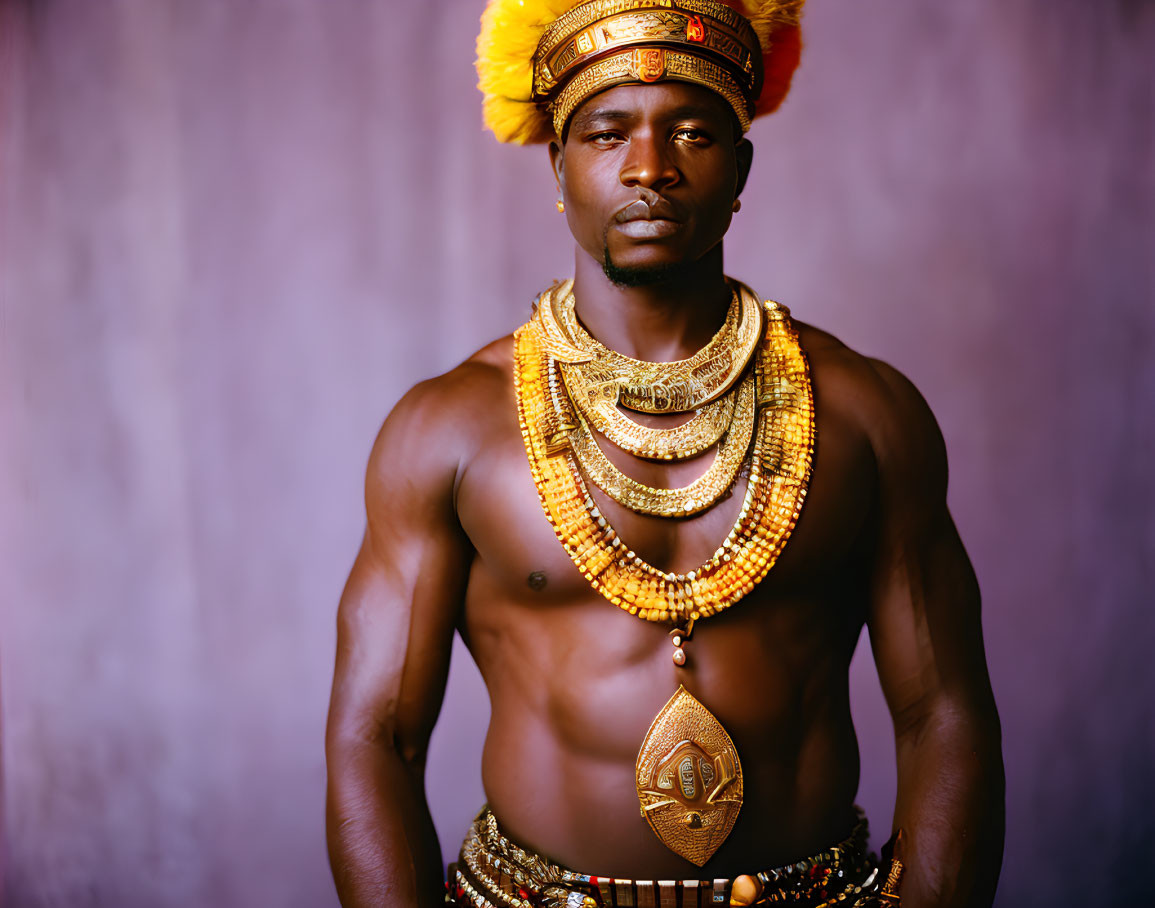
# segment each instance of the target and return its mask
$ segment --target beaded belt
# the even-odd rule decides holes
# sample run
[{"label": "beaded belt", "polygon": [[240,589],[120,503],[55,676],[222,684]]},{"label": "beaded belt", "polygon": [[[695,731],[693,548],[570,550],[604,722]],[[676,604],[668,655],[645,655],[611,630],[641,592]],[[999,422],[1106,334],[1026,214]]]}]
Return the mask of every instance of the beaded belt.
[{"label": "beaded belt", "polygon": [[772,905],[786,902],[798,908],[820,908],[838,906],[856,908],[897,903],[877,899],[884,885],[874,858],[867,853],[868,824],[861,810],[851,834],[836,846],[800,861],[735,880],[629,880],[580,874],[555,865],[543,857],[526,851],[502,834],[491,811],[486,806],[474,821],[462,846],[459,861],[449,867],[446,904],[460,908],[715,908],[733,905]]}]

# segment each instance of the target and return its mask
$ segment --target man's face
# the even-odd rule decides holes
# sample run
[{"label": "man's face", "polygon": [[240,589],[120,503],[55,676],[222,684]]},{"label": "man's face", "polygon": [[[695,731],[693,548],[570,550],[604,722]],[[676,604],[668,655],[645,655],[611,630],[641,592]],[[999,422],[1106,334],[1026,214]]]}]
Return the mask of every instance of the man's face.
[{"label": "man's face", "polygon": [[621,85],[592,96],[572,115],[563,149],[551,144],[551,156],[565,204],[568,224],[580,247],[603,265],[608,275],[662,275],[695,263],[720,242],[730,224],[733,203],[748,173],[752,149],[747,140],[736,140],[736,122],[726,103],[710,90],[691,84],[672,81],[645,85]]}]

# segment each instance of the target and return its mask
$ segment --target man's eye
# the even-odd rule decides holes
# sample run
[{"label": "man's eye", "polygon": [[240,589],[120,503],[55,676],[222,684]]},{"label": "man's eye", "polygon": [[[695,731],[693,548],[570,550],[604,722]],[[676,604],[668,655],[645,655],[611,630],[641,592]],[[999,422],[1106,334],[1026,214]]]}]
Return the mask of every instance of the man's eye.
[{"label": "man's eye", "polygon": [[600,144],[611,144],[620,141],[621,137],[617,134],[612,132],[600,132],[589,136],[590,141]]},{"label": "man's eye", "polygon": [[699,144],[706,142],[709,138],[705,132],[697,128],[691,127],[684,127],[675,131],[674,136],[677,140]]}]

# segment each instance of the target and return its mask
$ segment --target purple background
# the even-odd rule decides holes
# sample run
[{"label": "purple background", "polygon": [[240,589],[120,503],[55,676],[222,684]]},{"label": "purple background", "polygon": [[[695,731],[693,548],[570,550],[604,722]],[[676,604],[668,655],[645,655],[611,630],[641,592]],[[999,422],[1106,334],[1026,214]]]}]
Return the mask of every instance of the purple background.
[{"label": "purple background", "polygon": [[[0,639],[8,906],[334,905],[322,833],[322,730],[331,668],[335,603],[360,536],[363,463],[380,420],[403,391],[523,320],[534,292],[570,269],[571,242],[557,213],[544,149],[501,148],[482,130],[471,57],[480,2],[7,0],[0,23]],[[989,661],[1004,721],[1008,782],[1008,842],[999,905],[1121,905],[1147,888],[1135,872],[1155,851],[1155,567],[1155,100],[1155,7],[1139,0],[810,2],[804,63],[784,111],[754,127],[755,171],[727,246],[729,271],[858,348],[896,364],[920,386],[938,415],[952,456],[951,506],[983,584]],[[481,800],[477,757],[488,706],[474,668],[460,651],[430,759],[428,792],[448,856]],[[864,645],[851,678],[865,765],[860,796],[880,831],[888,828],[895,773],[890,726]]]}]

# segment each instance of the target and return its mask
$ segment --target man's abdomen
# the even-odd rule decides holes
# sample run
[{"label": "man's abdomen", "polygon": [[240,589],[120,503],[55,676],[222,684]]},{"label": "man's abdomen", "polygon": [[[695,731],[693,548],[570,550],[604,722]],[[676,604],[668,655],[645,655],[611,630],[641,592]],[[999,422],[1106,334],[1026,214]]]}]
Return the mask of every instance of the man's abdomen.
[{"label": "man's abdomen", "polygon": [[678,878],[700,871],[661,844],[641,815],[635,780],[637,752],[655,715],[682,684],[710,710],[731,735],[742,763],[745,796],[735,827],[701,874],[732,877],[799,858],[839,841],[854,823],[852,805],[858,782],[858,752],[847,700],[847,668],[856,633],[833,634],[810,602],[807,607],[753,602],[701,623],[686,649],[689,658],[685,668],[675,668],[665,627],[644,623],[597,602],[478,623],[471,643],[491,693],[492,716],[483,759],[483,779],[489,804],[507,832],[523,845],[580,872],[631,878]]}]

